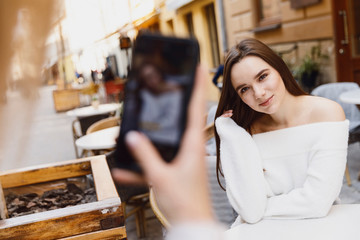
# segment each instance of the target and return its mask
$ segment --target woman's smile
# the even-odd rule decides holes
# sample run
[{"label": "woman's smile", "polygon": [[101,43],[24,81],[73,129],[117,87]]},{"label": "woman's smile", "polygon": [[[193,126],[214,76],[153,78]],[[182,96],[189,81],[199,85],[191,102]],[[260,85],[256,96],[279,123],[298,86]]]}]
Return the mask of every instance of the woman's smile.
[{"label": "woman's smile", "polygon": [[272,102],[274,95],[273,95],[267,99],[263,102],[259,104],[260,106],[264,107],[269,106]]}]

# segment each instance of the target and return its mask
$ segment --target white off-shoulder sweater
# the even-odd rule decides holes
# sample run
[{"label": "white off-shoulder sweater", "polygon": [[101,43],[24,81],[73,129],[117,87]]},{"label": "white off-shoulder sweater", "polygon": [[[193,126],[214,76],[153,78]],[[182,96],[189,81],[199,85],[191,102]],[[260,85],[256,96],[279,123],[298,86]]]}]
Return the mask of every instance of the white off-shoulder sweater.
[{"label": "white off-shoulder sweater", "polygon": [[220,139],[220,149],[221,165],[225,178],[227,195],[232,206],[239,215],[232,227],[244,221],[248,223],[255,223],[264,218],[269,219],[292,219],[313,218],[326,216],[332,205],[340,193],[346,162],[349,121],[312,123],[258,134],[252,136],[230,118],[220,117],[216,120],[216,126]]}]

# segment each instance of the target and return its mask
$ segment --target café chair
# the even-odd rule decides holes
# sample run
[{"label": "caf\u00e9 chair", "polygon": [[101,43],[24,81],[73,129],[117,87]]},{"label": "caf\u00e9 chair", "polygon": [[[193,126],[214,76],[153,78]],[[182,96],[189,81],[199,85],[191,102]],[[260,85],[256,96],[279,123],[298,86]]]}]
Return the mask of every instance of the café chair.
[{"label": "caf\u00e9 chair", "polygon": [[151,208],[156,217],[165,229],[169,229],[170,225],[171,226],[168,220],[160,209],[157,203],[156,196],[153,189],[150,186],[149,193],[149,199]]},{"label": "caf\u00e9 chair", "polygon": [[204,129],[205,136],[205,140],[208,141],[211,139],[215,136],[214,131],[214,123],[212,122],[213,123],[209,123]]},{"label": "caf\u00e9 chair", "polygon": [[85,135],[89,127],[96,122],[100,121],[100,120],[108,118],[114,116],[115,112],[110,113],[100,114],[83,117],[78,117],[78,119],[80,123],[81,131],[82,135]]},{"label": "caf\u00e9 chair", "polygon": [[[119,126],[121,121],[119,117],[107,117],[109,118],[102,119],[90,125],[86,132],[86,135],[101,130],[112,127]],[[111,151],[114,149],[102,149],[98,150],[85,150],[85,154],[96,155],[106,154],[106,153]]]},{"label": "caf\u00e9 chair", "polygon": [[[349,138],[348,145],[352,144],[356,142],[360,142],[360,112],[356,105],[342,102],[339,98],[341,93],[359,88],[359,84],[352,82],[337,82],[333,83],[329,83],[321,85],[315,88],[310,94],[313,95],[322,97],[330,99],[340,104],[344,111],[346,118],[350,121],[349,132]],[[346,165],[345,175],[348,186],[352,185],[348,167],[348,165]]]},{"label": "caf\u00e9 chair", "polygon": [[[75,143],[77,139],[78,139],[83,135],[81,131],[80,122],[78,119],[76,119],[72,121],[72,129],[73,143],[75,151],[75,154],[77,159],[83,157],[85,152],[77,147]],[[78,152],[81,150],[81,153]]]},{"label": "caf\u00e9 chair", "polygon": [[[137,185],[124,185],[115,183],[116,188],[121,200],[121,204],[124,210],[124,214],[125,220],[134,215],[135,219],[136,229],[138,238],[144,238],[146,235],[146,221],[145,210],[150,209],[149,198],[149,189],[147,186]],[[105,154],[108,165],[110,169],[116,168],[116,161],[114,151]]]},{"label": "caf\u00e9 chair", "polygon": [[89,127],[94,123],[100,120],[107,118],[113,115],[105,114],[97,114],[99,115],[95,115],[84,117],[80,117],[72,121],[72,127],[73,143],[75,151],[76,158],[81,158],[85,156],[87,152],[86,150],[81,150],[75,145],[76,140],[85,135]]},{"label": "caf\u00e9 chair", "polygon": [[216,145],[214,135],[214,120],[217,109],[217,104],[213,106],[209,108],[209,110],[206,117],[206,126],[204,130],[205,134],[205,138],[206,142],[205,146],[206,150],[206,154],[210,156],[216,155]]},{"label": "caf\u00e9 chair", "polygon": [[94,123],[87,129],[86,134],[88,134],[101,130],[112,127],[119,126],[121,121],[119,117],[109,117],[98,121]]},{"label": "caf\u00e9 chair", "polygon": [[149,209],[149,193],[147,192],[145,193],[139,194],[132,196],[126,201],[122,202],[124,209],[128,207],[126,206],[133,208],[129,210],[125,210],[125,220],[126,219],[133,215],[135,215],[135,219],[137,235],[140,239],[146,237],[146,217],[145,213],[146,209]]}]

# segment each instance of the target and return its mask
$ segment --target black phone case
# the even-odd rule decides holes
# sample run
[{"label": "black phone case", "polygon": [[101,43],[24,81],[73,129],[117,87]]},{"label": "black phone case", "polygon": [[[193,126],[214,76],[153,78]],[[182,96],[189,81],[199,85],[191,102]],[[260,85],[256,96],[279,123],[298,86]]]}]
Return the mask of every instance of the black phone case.
[{"label": "black phone case", "polygon": [[[129,79],[125,87],[125,95],[120,132],[114,156],[115,158],[115,167],[124,168],[135,172],[142,173],[142,170],[133,158],[126,145],[125,140],[125,135],[131,130],[139,131],[139,114],[136,113],[139,103],[138,83],[135,76],[137,73],[133,66],[137,64],[137,56],[141,54],[148,56],[152,59],[157,59],[156,53],[152,55],[151,51],[157,48],[161,50],[166,59],[171,59],[175,67],[181,67],[185,60],[189,71],[190,82],[183,91],[183,97],[181,105],[180,124],[179,128],[180,134],[177,145],[171,144],[152,142],[164,160],[170,162],[176,156],[186,125],[188,106],[192,92],[197,64],[199,61],[199,47],[198,42],[194,39],[188,39],[164,36],[157,34],[150,34],[146,33],[138,36],[135,42],[132,57],[132,68],[130,72]],[[181,59],[184,55],[184,51],[189,51],[185,54],[186,59]]]}]

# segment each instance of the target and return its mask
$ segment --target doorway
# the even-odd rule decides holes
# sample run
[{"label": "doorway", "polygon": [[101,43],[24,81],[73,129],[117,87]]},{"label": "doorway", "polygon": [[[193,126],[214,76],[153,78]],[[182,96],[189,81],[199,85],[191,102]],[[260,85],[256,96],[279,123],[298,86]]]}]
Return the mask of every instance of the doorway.
[{"label": "doorway", "polygon": [[216,21],[214,5],[213,3],[212,3],[204,7],[205,12],[206,20],[208,24],[208,31],[210,44],[212,56],[212,63],[214,67],[217,67],[220,63],[219,47],[218,40],[218,35]]},{"label": "doorway", "polygon": [[338,81],[351,82],[357,82],[360,86],[360,13],[360,0],[346,0],[342,1],[334,0],[332,1],[333,7],[333,14],[335,33],[336,60],[337,76]]}]

